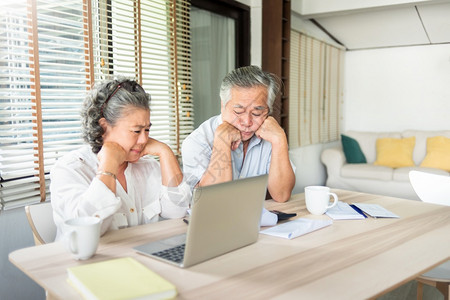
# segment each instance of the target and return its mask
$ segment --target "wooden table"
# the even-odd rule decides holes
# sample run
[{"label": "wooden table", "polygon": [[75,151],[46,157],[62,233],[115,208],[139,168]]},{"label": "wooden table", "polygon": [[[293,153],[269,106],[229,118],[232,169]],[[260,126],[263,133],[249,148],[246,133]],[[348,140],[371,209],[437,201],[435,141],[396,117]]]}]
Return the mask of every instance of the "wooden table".
[{"label": "wooden table", "polygon": [[[97,253],[93,258],[82,262],[73,260],[61,242],[17,250],[9,254],[10,261],[44,288],[56,299],[79,299],[80,295],[66,282],[66,267],[121,257],[132,256],[176,285],[181,299],[208,299],[212,298],[245,299],[291,299],[295,298],[310,299],[359,299],[376,297],[403,284],[450,258],[450,207],[434,205],[417,201],[338,190],[334,190],[342,201],[350,203],[356,202],[377,203],[398,215],[400,219],[335,220],[333,225],[291,240],[269,236],[261,234],[257,243],[186,269],[181,269],[135,253],[132,247],[143,243],[181,233],[186,230],[186,224],[180,219],[166,221],[109,232],[102,237]],[[266,200],[266,208],[297,213],[298,217],[328,219],[327,215],[313,216],[306,211],[303,194],[297,194],[286,203],[282,204]]]}]

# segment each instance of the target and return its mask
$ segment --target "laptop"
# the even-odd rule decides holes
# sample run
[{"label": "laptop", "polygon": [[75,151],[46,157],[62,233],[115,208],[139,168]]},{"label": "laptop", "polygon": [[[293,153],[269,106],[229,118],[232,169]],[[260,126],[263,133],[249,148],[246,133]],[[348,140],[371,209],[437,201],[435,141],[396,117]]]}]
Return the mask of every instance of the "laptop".
[{"label": "laptop", "polygon": [[191,213],[186,234],[179,235],[133,247],[137,252],[184,268],[194,265],[256,242],[259,234],[262,211],[266,194],[268,175],[261,175],[217,184],[194,189],[192,200]]}]

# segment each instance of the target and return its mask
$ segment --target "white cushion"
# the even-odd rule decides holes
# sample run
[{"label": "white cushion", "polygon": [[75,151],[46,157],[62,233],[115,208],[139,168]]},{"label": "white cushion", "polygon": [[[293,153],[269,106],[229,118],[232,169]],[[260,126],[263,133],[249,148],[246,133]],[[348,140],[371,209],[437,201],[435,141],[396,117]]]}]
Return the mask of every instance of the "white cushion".
[{"label": "white cushion", "polygon": [[404,167],[400,168],[394,169],[393,174],[393,180],[398,181],[404,181],[409,182],[409,172],[418,168],[415,167]]},{"label": "white cushion", "polygon": [[368,164],[372,164],[376,159],[376,140],[379,138],[401,138],[401,132],[365,132],[353,131],[349,131],[343,134],[355,139],[359,143],[360,147],[366,158]]},{"label": "white cushion", "polygon": [[449,173],[445,171],[440,169],[430,168],[419,167],[415,166],[417,167],[406,167],[394,169],[393,176],[393,180],[398,181],[410,181],[409,174],[409,172],[414,170],[419,171],[440,175],[448,176],[450,174]]},{"label": "white cushion", "polygon": [[393,169],[389,167],[383,166],[377,166],[370,164],[345,164],[341,170],[341,174],[343,177],[354,178],[360,178],[369,179],[382,180],[387,181],[392,180],[393,176]]},{"label": "white cushion", "polygon": [[422,162],[426,155],[426,148],[427,138],[437,136],[442,136],[450,138],[450,131],[431,131],[411,130],[406,130],[402,132],[402,137],[407,138],[407,137],[416,136],[416,142],[413,153],[413,157],[414,163],[418,166]]}]

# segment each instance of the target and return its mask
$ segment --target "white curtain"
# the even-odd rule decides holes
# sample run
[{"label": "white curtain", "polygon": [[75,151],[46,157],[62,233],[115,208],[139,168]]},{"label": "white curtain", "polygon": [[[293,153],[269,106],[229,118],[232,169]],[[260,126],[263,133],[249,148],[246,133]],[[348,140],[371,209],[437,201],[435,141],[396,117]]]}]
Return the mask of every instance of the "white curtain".
[{"label": "white curtain", "polygon": [[194,110],[194,125],[196,129],[202,122],[211,117],[220,113],[220,105],[219,90],[221,82],[225,75],[230,71],[235,68],[235,27],[234,20],[217,14],[193,7],[191,7],[191,11],[192,71],[192,75]]}]

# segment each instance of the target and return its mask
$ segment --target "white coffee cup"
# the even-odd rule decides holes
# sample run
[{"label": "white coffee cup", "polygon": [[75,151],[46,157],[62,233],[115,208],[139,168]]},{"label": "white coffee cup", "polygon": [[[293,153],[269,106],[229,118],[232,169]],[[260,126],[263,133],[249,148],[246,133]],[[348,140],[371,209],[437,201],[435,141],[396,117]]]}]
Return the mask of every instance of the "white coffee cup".
[{"label": "white coffee cup", "polygon": [[84,260],[88,259],[94,255],[98,247],[100,237],[101,219],[96,217],[80,217],[71,219],[65,221],[65,234],[67,241],[67,246],[69,250],[72,254],[75,259],[80,260]]},{"label": "white coffee cup", "polygon": [[[325,213],[328,209],[333,207],[337,204],[338,200],[338,196],[334,193],[330,192],[330,188],[325,186],[309,186],[305,188],[305,198],[307,210],[312,214],[317,215],[321,215]],[[330,196],[334,197],[334,202],[329,206]]]}]

